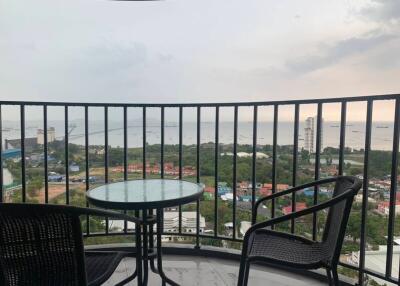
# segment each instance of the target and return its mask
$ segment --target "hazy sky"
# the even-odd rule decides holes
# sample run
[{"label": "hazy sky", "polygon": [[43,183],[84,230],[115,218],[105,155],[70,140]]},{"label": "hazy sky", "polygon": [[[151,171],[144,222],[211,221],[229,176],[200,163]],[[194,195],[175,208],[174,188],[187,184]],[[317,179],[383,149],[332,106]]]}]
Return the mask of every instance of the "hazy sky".
[{"label": "hazy sky", "polygon": [[345,1],[243,1],[209,1],[169,0],[153,2],[126,2],[102,0],[42,0],[28,1],[0,0],[0,100],[31,100],[105,102],[206,102],[244,101],[353,96],[400,92],[400,0]]}]

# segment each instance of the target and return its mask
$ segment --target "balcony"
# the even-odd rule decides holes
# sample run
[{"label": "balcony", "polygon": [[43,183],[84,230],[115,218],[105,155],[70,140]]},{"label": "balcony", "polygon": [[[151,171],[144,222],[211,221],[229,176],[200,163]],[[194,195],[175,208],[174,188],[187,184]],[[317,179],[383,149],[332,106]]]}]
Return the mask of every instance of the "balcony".
[{"label": "balcony", "polygon": [[[341,279],[351,285],[387,285],[399,283],[399,260],[400,244],[398,178],[400,95],[372,96],[292,101],[186,104],[127,104],[1,101],[0,135],[1,147],[0,199],[4,202],[24,202],[66,204],[86,206],[85,191],[104,183],[143,178],[177,178],[205,184],[205,194],[199,202],[163,210],[168,214],[164,226],[163,240],[166,254],[166,271],[184,285],[195,277],[199,284],[234,285],[238,269],[237,261],[243,235],[250,224],[252,209],[257,198],[306,182],[333,175],[350,174],[363,178],[364,186],[355,200],[341,257],[340,270]],[[86,246],[93,248],[122,248],[133,241],[134,227],[127,222],[91,217],[83,220]],[[302,284],[324,285],[326,279],[321,272],[297,272],[260,265],[250,272],[251,286],[272,283],[276,285],[292,285],[300,280]],[[327,188],[305,190],[303,193],[260,207],[260,219],[266,219],[304,208],[329,198],[333,189]],[[315,240],[319,240],[326,213],[277,226],[281,230],[300,234]],[[112,281],[130,271],[126,265],[134,263],[128,259],[119,268]],[[199,279],[212,269],[212,280]],[[151,281],[150,285],[159,285],[158,281]]]}]

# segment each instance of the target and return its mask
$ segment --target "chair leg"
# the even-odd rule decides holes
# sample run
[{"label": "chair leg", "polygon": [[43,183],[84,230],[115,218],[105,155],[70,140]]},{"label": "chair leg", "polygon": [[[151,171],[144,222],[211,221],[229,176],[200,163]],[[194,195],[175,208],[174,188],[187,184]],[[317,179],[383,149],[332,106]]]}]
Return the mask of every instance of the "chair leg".
[{"label": "chair leg", "polygon": [[333,284],[335,286],[339,286],[339,280],[337,270],[337,266],[336,266],[332,268],[332,272]]},{"label": "chair leg", "polygon": [[247,286],[248,285],[248,281],[250,268],[250,262],[248,261],[247,260],[245,266],[245,270],[244,281],[243,286]]},{"label": "chair leg", "polygon": [[332,286],[333,281],[332,280],[331,270],[328,268],[326,268],[327,275],[328,281],[329,286]]},{"label": "chair leg", "polygon": [[247,259],[245,254],[243,252],[242,255],[240,262],[239,274],[237,286],[243,286],[244,284],[245,275],[247,263]]}]

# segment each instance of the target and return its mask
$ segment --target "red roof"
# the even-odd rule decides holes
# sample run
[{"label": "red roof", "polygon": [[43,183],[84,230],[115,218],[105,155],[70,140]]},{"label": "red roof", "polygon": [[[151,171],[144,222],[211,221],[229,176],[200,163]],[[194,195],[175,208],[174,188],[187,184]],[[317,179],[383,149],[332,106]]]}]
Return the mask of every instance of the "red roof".
[{"label": "red roof", "polygon": [[[296,211],[300,211],[306,209],[307,207],[306,203],[304,202],[297,202],[296,205]],[[290,206],[286,206],[282,208],[282,211],[284,215],[289,214],[292,212],[292,205],[288,205]]]},{"label": "red roof", "polygon": [[272,193],[271,189],[268,189],[267,187],[263,187],[259,189],[259,191],[260,195],[265,196],[271,195]]},{"label": "red roof", "polygon": [[204,192],[209,193],[214,193],[215,192],[215,188],[213,187],[205,187]]},{"label": "red roof", "polygon": [[[287,184],[277,184],[276,186],[276,190],[278,191],[282,191],[288,189],[289,187],[289,185]],[[271,190],[272,190],[272,184],[270,183],[264,183],[263,185],[263,189],[264,188]]]},{"label": "red roof", "polygon": [[[389,207],[390,203],[389,201],[383,201],[385,202],[381,202],[378,204],[378,208],[385,208]],[[400,200],[397,200],[395,204],[396,205],[400,205]]]},{"label": "red roof", "polygon": [[263,188],[265,188],[269,190],[272,190],[272,184],[268,183],[264,183],[263,186]]}]

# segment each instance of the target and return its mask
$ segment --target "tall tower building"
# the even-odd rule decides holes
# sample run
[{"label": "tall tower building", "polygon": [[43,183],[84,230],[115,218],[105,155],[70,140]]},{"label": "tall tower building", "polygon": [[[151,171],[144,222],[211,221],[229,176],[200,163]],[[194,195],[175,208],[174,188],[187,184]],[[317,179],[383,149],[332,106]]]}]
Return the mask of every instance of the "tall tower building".
[{"label": "tall tower building", "polygon": [[[317,121],[315,117],[308,117],[305,122],[306,124],[304,130],[305,137],[304,140],[304,149],[308,151],[310,153],[314,153],[314,142],[316,142],[316,138],[317,134],[316,129],[316,125]],[[321,118],[321,122],[320,137],[321,135],[320,142],[320,147],[321,153],[323,150],[323,128],[324,122],[323,118]]]},{"label": "tall tower building", "polygon": [[314,151],[314,117],[308,117],[305,122],[306,122],[306,125],[304,129],[305,133],[304,142],[304,149],[308,151],[309,153],[313,153]]}]

